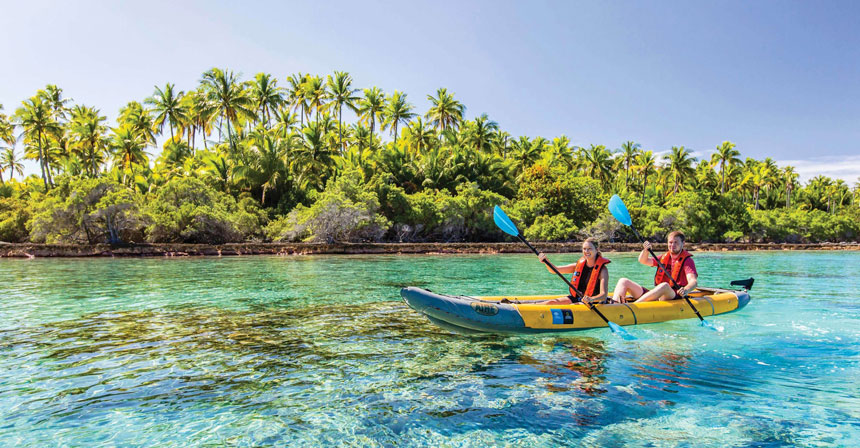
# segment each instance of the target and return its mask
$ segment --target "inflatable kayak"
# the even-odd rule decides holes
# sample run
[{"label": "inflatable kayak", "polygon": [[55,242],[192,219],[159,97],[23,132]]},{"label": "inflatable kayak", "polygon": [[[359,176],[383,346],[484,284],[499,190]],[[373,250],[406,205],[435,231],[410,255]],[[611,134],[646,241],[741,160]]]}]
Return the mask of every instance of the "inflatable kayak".
[{"label": "inflatable kayak", "polygon": [[[529,333],[562,332],[604,327],[608,326],[598,315],[582,303],[564,305],[546,305],[535,303],[559,297],[559,295],[531,296],[497,296],[475,297],[439,294],[416,287],[408,287],[401,290],[401,296],[410,307],[423,314],[433,323],[448,330],[463,333]],[[679,319],[698,318],[685,300],[674,300],[639,303],[595,305],[609,320],[622,326],[662,322]],[[706,288],[700,288],[690,294],[690,300],[703,317],[728,313],[741,309],[751,300],[748,291]]]}]

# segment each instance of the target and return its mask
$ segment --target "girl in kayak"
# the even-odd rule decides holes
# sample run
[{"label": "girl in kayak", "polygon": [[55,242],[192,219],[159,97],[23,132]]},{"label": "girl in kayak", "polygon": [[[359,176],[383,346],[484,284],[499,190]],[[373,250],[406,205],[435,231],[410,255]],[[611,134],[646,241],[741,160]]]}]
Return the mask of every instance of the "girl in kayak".
[{"label": "girl in kayak", "polygon": [[[606,265],[611,262],[603,257],[598,248],[598,242],[592,238],[587,238],[582,245],[583,256],[577,263],[556,267],[561,274],[574,274],[570,282],[583,296],[583,300],[593,303],[597,303],[605,301],[607,297],[608,269]],[[571,289],[569,297],[562,297],[543,302],[541,304],[563,305],[578,302],[577,293]],[[553,272],[549,266],[545,254],[541,253],[537,256],[541,262],[545,264],[549,272]]]}]

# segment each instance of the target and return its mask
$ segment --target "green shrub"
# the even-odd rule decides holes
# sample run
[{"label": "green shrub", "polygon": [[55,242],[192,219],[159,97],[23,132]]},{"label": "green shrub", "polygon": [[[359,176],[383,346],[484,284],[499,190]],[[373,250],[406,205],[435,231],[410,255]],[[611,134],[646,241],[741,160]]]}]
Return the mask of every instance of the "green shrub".
[{"label": "green shrub", "polygon": [[243,241],[246,235],[238,228],[249,229],[248,222],[255,220],[248,216],[254,214],[239,208],[232,196],[217,191],[195,178],[174,178],[156,190],[148,200],[145,211],[151,221],[147,229],[147,239],[152,242],[173,242],[218,244]]},{"label": "green shrub", "polygon": [[19,199],[8,197],[10,198],[0,198],[0,241],[13,243],[18,242],[26,242],[29,236],[29,233],[26,227],[26,223],[30,219],[31,215],[27,202]]},{"label": "green shrub", "polygon": [[35,192],[29,203],[34,204],[34,216],[28,224],[30,239],[34,242],[59,243],[127,243],[142,240],[146,219],[139,209],[140,197],[135,191],[108,179],[87,179],[63,177],[55,189],[44,195]]},{"label": "green shrub", "polygon": [[[581,227],[594,221],[605,208],[609,198],[598,181],[587,177],[581,177],[560,167],[548,168],[544,165],[538,164],[524,171],[513,209],[523,213],[521,224],[526,227],[531,226],[538,215],[554,216],[561,213],[578,227]],[[516,205],[522,201],[529,201],[525,206]]]},{"label": "green shrub", "polygon": [[567,241],[575,238],[577,232],[577,228],[573,221],[562,214],[558,214],[553,216],[542,215],[537,217],[533,224],[525,230],[524,235],[527,239],[539,241]]},{"label": "green shrub", "polygon": [[324,192],[320,196],[319,200],[309,207],[299,205],[287,215],[275,221],[267,227],[266,234],[274,240],[326,242],[345,241],[376,241],[382,238],[391,223],[379,213],[379,203],[376,192],[368,187],[363,180],[363,174],[357,170],[350,170],[343,173],[338,177],[329,181]]}]

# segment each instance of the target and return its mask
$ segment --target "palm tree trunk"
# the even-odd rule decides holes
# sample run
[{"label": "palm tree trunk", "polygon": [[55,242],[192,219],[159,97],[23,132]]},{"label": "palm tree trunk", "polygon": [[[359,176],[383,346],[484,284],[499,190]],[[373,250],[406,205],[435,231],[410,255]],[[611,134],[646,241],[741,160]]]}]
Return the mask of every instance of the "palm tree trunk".
[{"label": "palm tree trunk", "polygon": [[642,193],[640,201],[640,207],[642,207],[644,203],[644,197],[646,192],[647,186],[647,173],[644,177],[643,182],[643,186]]},{"label": "palm tree trunk", "polygon": [[338,113],[339,117],[339,137],[340,141],[341,153],[345,152],[344,151],[342,135],[342,103],[339,107]]},{"label": "palm tree trunk", "polygon": [[45,171],[45,163],[44,156],[42,148],[41,139],[41,130],[37,134],[37,143],[41,173],[45,187],[46,191],[50,189],[49,188],[47,178]]},{"label": "palm tree trunk", "polygon": [[721,163],[721,196],[724,196],[725,192],[725,179],[724,164]]},{"label": "palm tree trunk", "polygon": [[629,162],[628,162],[626,167],[625,174],[625,191],[628,191],[629,187]]}]

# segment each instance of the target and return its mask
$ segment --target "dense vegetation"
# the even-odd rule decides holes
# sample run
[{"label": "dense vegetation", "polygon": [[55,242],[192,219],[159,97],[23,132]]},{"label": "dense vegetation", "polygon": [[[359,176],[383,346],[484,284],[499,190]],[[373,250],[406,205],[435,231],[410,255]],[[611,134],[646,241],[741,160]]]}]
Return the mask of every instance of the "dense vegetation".
[{"label": "dense vegetation", "polygon": [[[427,97],[433,106],[419,115],[403,92],[385,93],[377,87],[357,89],[348,73],[338,72],[325,77],[295,73],[282,84],[264,72],[245,82],[229,70],[213,69],[204,73],[196,90],[182,92],[169,82],[141,102],[132,101],[120,110],[117,122],[112,127],[96,108],[72,103],[58,86],[49,85],[7,115],[0,112],[0,178],[0,241],[93,243],[168,242],[216,243],[250,241],[495,241],[505,239],[492,223],[491,206],[501,203],[529,237],[538,240],[568,240],[591,236],[619,240],[633,239],[606,211],[607,198],[615,192],[624,198],[644,235],[661,239],[671,228],[685,231],[692,240],[804,242],[857,240],[860,229],[857,187],[819,175],[802,186],[792,166],[778,167],[773,160],[742,159],[733,142],[722,142],[709,160],[696,160],[684,146],[671,147],[663,158],[629,140],[613,151],[602,145],[572,146],[568,137],[512,137],[486,115],[467,120],[465,106],[443,87]],[[39,173],[23,179],[21,157],[38,161]],[[158,135],[166,141],[159,152],[155,146]]]}]

